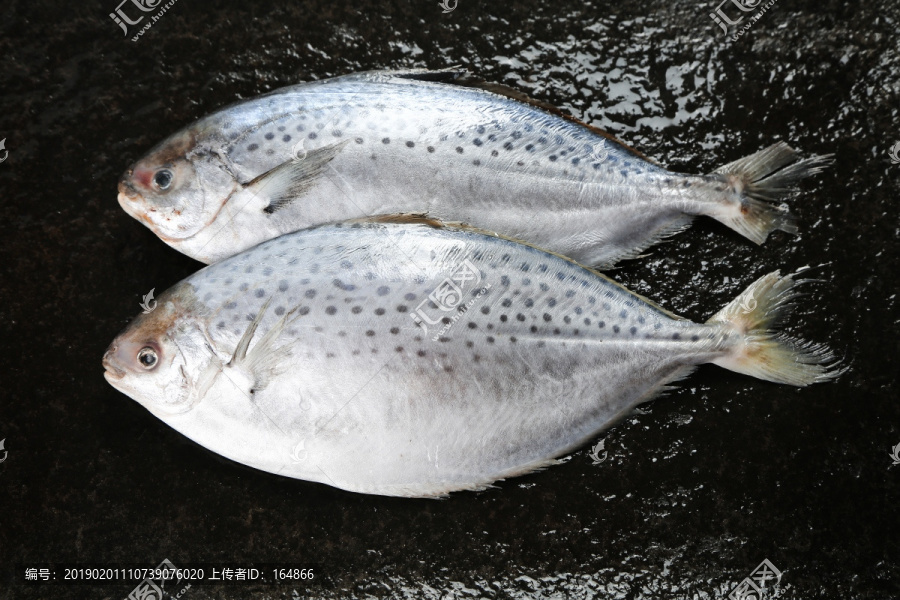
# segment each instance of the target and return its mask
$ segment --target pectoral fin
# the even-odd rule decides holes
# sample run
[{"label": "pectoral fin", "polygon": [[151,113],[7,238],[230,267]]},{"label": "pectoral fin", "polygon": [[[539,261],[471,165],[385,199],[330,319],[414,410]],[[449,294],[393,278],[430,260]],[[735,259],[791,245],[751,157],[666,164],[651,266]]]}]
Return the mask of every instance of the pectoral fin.
[{"label": "pectoral fin", "polygon": [[287,205],[292,201],[300,197],[311,188],[322,175],[326,167],[337,155],[350,140],[346,140],[339,143],[326,146],[309,151],[306,156],[301,159],[288,161],[270,170],[247,183],[244,188],[261,197],[269,199],[269,203],[262,211],[271,214]]},{"label": "pectoral fin", "polygon": [[276,340],[281,334],[295,319],[291,319],[296,311],[297,307],[288,312],[268,330],[249,351],[249,346],[261,321],[269,306],[271,297],[263,305],[254,319],[247,328],[238,343],[228,366],[239,368],[252,377],[254,382],[252,389],[257,391],[265,388],[270,380],[281,372],[284,361],[290,354],[288,346],[276,346]]}]

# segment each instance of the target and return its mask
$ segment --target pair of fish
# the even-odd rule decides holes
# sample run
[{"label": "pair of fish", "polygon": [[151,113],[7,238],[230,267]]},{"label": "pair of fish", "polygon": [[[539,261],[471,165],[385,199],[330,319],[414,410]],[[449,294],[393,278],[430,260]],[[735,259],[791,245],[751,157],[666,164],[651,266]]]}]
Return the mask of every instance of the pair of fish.
[{"label": "pair of fish", "polygon": [[595,130],[532,104],[496,86],[477,87],[460,71],[370,72],[291,87],[218,111],[166,140],[133,166],[120,181],[119,204],[175,248],[210,265],[160,295],[155,311],[140,316],[113,342],[103,359],[107,380],[178,431],[215,452],[254,468],[364,493],[427,498],[477,488],[549,465],[705,362],[778,383],[802,386],[836,377],[833,357],[824,347],[790,340],[774,331],[796,293],[796,278],[773,273],[759,280],[705,323],[694,323],[674,315],[579,263],[608,267],[686,226],[695,215],[710,215],[760,243],[772,229],[794,230],[792,218],[769,202],[827,162],[823,156],[802,160],[781,143],[704,176],[675,175]]}]

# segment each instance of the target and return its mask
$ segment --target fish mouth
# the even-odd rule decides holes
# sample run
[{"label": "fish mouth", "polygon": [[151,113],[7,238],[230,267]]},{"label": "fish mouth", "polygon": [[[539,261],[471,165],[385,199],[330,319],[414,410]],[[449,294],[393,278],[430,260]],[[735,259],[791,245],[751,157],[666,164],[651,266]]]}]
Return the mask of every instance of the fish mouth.
[{"label": "fish mouth", "polygon": [[117,351],[117,347],[113,345],[105,353],[102,360],[102,364],[105,369],[104,376],[107,381],[112,384],[119,381],[125,377],[126,373],[125,371],[115,366],[111,359],[112,355]]}]

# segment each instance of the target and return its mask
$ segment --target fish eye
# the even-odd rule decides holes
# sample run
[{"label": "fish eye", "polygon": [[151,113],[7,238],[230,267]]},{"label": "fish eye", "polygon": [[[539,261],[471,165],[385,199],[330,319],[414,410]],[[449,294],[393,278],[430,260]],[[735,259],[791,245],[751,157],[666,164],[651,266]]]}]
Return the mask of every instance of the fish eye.
[{"label": "fish eye", "polygon": [[149,370],[153,369],[156,365],[158,361],[158,357],[156,351],[150,347],[144,347],[138,352],[137,357],[138,362],[146,369]]},{"label": "fish eye", "polygon": [[167,169],[160,169],[154,174],[153,182],[156,188],[162,191],[167,190],[171,186],[174,176],[171,170]]}]

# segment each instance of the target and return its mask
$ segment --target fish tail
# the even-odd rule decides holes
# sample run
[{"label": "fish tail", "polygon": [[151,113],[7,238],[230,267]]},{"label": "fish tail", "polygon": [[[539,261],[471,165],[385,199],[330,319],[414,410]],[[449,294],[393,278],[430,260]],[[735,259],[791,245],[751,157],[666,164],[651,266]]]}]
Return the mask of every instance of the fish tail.
[{"label": "fish tail", "polygon": [[797,233],[796,220],[790,213],[774,204],[780,197],[793,191],[800,180],[820,172],[833,162],[832,155],[816,156],[800,160],[795,150],[782,141],[760,151],[716,169],[713,174],[718,176],[729,185],[732,195],[725,207],[710,215],[757,244],[761,244],[772,231],[777,229],[790,233]]},{"label": "fish tail", "polygon": [[834,354],[823,345],[790,338],[776,329],[795,306],[791,301],[798,296],[796,289],[805,280],[795,280],[793,275],[782,276],[777,271],[760,278],[710,319],[708,323],[717,324],[737,330],[740,335],[739,341],[731,347],[725,355],[712,361],[721,367],[768,381],[803,387],[814,383],[827,381],[842,375],[847,369],[841,368]]}]

